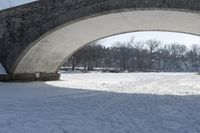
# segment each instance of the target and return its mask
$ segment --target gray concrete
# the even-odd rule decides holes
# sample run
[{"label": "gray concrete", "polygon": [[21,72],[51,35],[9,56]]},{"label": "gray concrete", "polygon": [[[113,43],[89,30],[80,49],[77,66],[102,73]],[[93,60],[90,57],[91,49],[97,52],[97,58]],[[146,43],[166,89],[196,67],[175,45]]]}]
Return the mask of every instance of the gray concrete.
[{"label": "gray concrete", "polygon": [[[60,78],[60,74],[58,73],[21,73],[19,74],[9,75],[9,77],[5,75],[6,76],[2,77],[2,80],[5,81],[13,81],[11,80],[20,81],[45,81],[58,80]],[[1,81],[1,77],[0,75],[0,79]]]},{"label": "gray concrete", "polygon": [[[22,79],[28,77],[27,79],[38,79],[35,73],[56,74],[63,61],[79,48],[92,41],[105,37],[117,34],[134,31],[143,31],[156,30],[182,32],[191,34],[200,35],[200,16],[199,12],[200,8],[200,0],[117,0],[72,0],[42,0],[36,2],[6,10],[0,12],[0,61],[6,69],[10,76],[10,79]],[[26,76],[16,76],[18,75],[28,75]],[[54,76],[56,80],[59,76]]]}]

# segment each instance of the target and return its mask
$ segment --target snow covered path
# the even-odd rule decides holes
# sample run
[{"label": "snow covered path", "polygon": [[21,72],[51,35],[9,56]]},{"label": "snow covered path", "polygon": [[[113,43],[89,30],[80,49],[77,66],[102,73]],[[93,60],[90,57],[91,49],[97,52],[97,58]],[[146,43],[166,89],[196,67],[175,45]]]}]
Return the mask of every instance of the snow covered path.
[{"label": "snow covered path", "polygon": [[0,133],[84,133],[200,133],[200,76],[193,74],[186,74],[182,73],[176,74],[159,73],[161,74],[151,73],[144,74],[140,73],[130,74],[92,74],[71,74],[62,76],[63,81],[40,82],[20,83],[0,83]]}]

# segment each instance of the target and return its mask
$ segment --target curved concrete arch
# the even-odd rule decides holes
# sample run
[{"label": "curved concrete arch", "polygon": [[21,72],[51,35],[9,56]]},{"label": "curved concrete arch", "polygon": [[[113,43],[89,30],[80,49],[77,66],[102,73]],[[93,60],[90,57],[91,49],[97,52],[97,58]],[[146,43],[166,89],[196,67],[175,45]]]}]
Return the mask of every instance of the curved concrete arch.
[{"label": "curved concrete arch", "polygon": [[33,73],[37,72],[50,73],[57,73],[58,69],[65,59],[70,56],[73,52],[87,44],[95,40],[109,36],[124,33],[136,31],[165,31],[182,32],[191,34],[200,35],[200,14],[184,11],[157,10],[133,10],[127,11],[107,14],[90,18],[83,20],[70,24],[63,25],[63,26],[48,34],[36,42],[25,54],[20,60],[15,69],[14,73],[18,74],[23,73]]},{"label": "curved concrete arch", "polygon": [[138,31],[167,31],[182,32],[191,34],[200,35],[200,0],[119,0],[40,0],[27,4],[0,11],[0,61],[8,73],[11,79],[30,80],[34,80],[39,76],[39,80],[53,79],[58,78],[57,72],[60,65],[66,57],[67,57],[74,51],[88,43],[101,38],[122,33]]}]

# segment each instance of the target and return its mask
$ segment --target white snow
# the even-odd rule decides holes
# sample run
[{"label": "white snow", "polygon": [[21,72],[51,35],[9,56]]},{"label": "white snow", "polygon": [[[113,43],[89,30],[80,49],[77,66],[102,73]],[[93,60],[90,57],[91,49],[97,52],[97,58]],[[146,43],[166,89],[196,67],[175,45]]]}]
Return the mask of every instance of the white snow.
[{"label": "white snow", "polygon": [[1,63],[0,64],[0,75],[7,75],[7,73]]},{"label": "white snow", "polygon": [[200,93],[200,76],[199,76],[194,73],[139,73],[115,73],[117,74],[111,73],[89,73],[84,74],[77,73],[73,74],[63,74],[61,77],[62,83],[61,81],[57,82],[58,81],[52,82],[47,82],[47,84],[54,86],[60,87],[64,87],[89,90],[108,91],[122,93],[138,93],[147,94],[170,95],[199,95]]},{"label": "white snow", "polygon": [[90,73],[88,74],[66,74],[62,75],[62,81],[40,82],[16,83],[0,83],[0,133],[83,133],[200,133],[200,76],[195,74],[183,73],[126,73],[122,74],[96,73]]}]

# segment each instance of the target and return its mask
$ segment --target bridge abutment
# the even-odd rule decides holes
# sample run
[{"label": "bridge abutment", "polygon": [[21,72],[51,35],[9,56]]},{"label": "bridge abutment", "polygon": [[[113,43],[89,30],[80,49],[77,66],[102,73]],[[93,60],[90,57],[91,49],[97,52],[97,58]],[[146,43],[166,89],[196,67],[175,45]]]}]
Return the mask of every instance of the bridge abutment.
[{"label": "bridge abutment", "polygon": [[23,73],[19,74],[9,74],[9,76],[5,79],[2,81],[48,81],[59,80],[60,78],[60,74],[58,73]]}]

